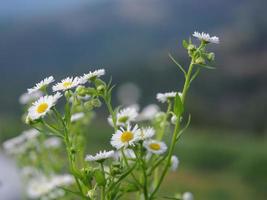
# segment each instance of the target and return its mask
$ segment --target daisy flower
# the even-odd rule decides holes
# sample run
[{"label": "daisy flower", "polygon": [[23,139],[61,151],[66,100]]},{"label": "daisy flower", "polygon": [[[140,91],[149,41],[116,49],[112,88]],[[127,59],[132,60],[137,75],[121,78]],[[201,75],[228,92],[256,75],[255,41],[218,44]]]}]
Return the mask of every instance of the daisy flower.
[{"label": "daisy flower", "polygon": [[30,94],[27,92],[22,94],[19,98],[19,103],[22,104],[27,104],[32,102],[33,101],[34,101],[44,95],[43,94],[41,91],[37,91],[35,92],[34,92]]},{"label": "daisy flower", "polygon": [[182,196],[182,200],[194,200],[193,194],[190,192],[185,192]]},{"label": "daisy flower", "polygon": [[[159,102],[164,103],[169,99],[174,98],[175,98],[175,97],[177,93],[175,92],[167,92],[165,93],[158,93],[156,97]],[[179,92],[178,94],[181,98],[182,93]]]},{"label": "daisy flower", "polygon": [[212,43],[219,44],[219,42],[220,42],[218,37],[216,36],[211,37],[208,33],[203,33],[205,32],[200,33],[196,31],[195,31],[193,35],[195,37],[202,41],[209,42],[207,43]]},{"label": "daisy flower", "polygon": [[[133,121],[135,121],[137,116],[138,116],[138,114],[137,110],[133,107],[127,107],[129,108],[125,108],[121,110],[117,113],[116,119],[117,119],[116,125],[119,126],[124,126],[128,124]],[[113,122],[111,116],[108,118],[108,122],[113,126]]]},{"label": "daisy flower", "polygon": [[159,105],[158,107],[156,104],[151,104],[143,108],[142,112],[138,115],[137,120],[140,121],[150,120],[154,119],[155,115],[160,111]]},{"label": "daisy flower", "polygon": [[173,155],[171,158],[171,166],[170,167],[171,171],[176,171],[176,169],[177,169],[179,164],[179,160],[177,156]]},{"label": "daisy flower", "polygon": [[63,96],[59,93],[54,94],[56,95],[47,95],[40,98],[32,104],[28,111],[28,116],[31,120],[35,120],[45,116],[46,115],[49,110],[50,112],[51,107],[53,107],[61,96]]},{"label": "daisy flower", "polygon": [[106,150],[98,152],[95,156],[91,155],[87,155],[85,159],[85,161],[91,161],[102,162],[107,159],[109,158],[113,158],[114,157],[114,153],[113,149],[112,151],[104,151]]},{"label": "daisy flower", "polygon": [[100,69],[96,70],[92,72],[91,71],[88,73],[83,75],[82,79],[81,77],[83,83],[86,83],[87,81],[91,81],[95,79],[95,78],[99,78],[99,77],[104,75],[105,74],[105,70],[103,69]]},{"label": "daisy flower", "polygon": [[154,140],[148,140],[150,141],[146,141],[144,142],[144,146],[148,151],[148,152],[156,154],[163,154],[167,149],[167,147],[165,143],[160,141]]},{"label": "daisy flower", "polygon": [[63,80],[52,87],[52,88],[54,92],[56,91],[60,91],[60,90],[64,91],[78,86],[80,83],[81,85],[81,78],[77,77],[73,78],[74,77],[68,77],[64,79]]},{"label": "daisy flower", "polygon": [[85,113],[81,112],[77,112],[79,113],[75,113],[71,115],[71,122],[73,122],[77,121],[81,119],[85,116]]},{"label": "daisy flower", "polygon": [[28,88],[28,93],[31,94],[34,92],[41,91],[46,88],[49,84],[55,81],[53,76],[49,76],[51,77],[48,77],[38,83],[33,87],[29,89]]},{"label": "daisy flower", "polygon": [[140,140],[146,140],[151,138],[155,135],[155,131],[152,127],[148,127],[146,128],[142,128],[139,132],[139,136],[138,136]]},{"label": "daisy flower", "polygon": [[111,141],[111,145],[117,149],[121,149],[122,147],[126,147],[134,145],[135,142],[139,140],[139,138],[138,136],[140,131],[137,125],[135,125],[132,129],[130,125],[129,126],[128,124],[127,129],[122,128],[116,132],[116,133],[112,135]]}]

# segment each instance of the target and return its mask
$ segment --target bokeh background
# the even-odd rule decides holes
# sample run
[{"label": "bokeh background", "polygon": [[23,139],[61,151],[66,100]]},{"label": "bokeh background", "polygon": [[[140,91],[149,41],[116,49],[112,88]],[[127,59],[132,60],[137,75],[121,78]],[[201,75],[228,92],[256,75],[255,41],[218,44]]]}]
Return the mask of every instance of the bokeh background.
[{"label": "bokeh background", "polygon": [[[170,192],[191,190],[197,199],[218,200],[236,200],[267,199],[267,116],[267,18],[266,14],[267,0],[216,0],[163,0],[55,0],[38,1],[32,0],[0,1],[0,142],[20,133],[24,126],[20,118],[21,108],[18,102],[18,97],[36,82],[47,76],[52,75],[57,79],[81,74],[97,68],[106,68],[108,77],[112,76],[117,88],[114,92],[121,95],[113,95],[116,103],[125,102],[121,97],[126,95],[122,92],[132,87],[137,94],[127,99],[127,103],[138,103],[141,107],[151,103],[156,103],[155,97],[156,93],[180,89],[183,80],[180,73],[168,57],[168,53],[172,53],[183,65],[187,65],[186,51],[182,47],[181,41],[196,30],[203,31],[219,36],[221,41],[221,45],[213,45],[211,49],[216,53],[216,70],[202,72],[193,85],[188,100],[187,108],[192,115],[192,125],[180,142],[176,150],[181,162],[179,171],[168,178],[164,190]],[[102,131],[105,139],[105,129],[100,122],[94,129]],[[100,144],[102,135],[92,138]],[[7,162],[4,157],[0,162],[1,169]]]}]

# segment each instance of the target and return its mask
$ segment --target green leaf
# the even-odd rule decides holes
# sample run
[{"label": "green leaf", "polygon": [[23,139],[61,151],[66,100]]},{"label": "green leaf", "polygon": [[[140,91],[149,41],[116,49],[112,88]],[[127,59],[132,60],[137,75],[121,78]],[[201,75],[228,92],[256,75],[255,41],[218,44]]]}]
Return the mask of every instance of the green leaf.
[{"label": "green leaf", "polygon": [[105,176],[103,172],[99,169],[98,169],[94,172],[94,176],[96,181],[99,186],[105,186],[106,182]]},{"label": "green leaf", "polygon": [[184,48],[187,49],[188,45],[188,42],[185,40],[184,39],[182,43]]},{"label": "green leaf", "polygon": [[174,112],[176,116],[181,116],[182,112],[183,114],[184,109],[182,101],[180,96],[177,92],[175,99],[174,108]]},{"label": "green leaf", "polygon": [[200,65],[201,67],[212,70],[217,68],[214,68],[216,67],[206,65]]},{"label": "green leaf", "polygon": [[189,114],[187,122],[185,126],[182,130],[180,130],[179,134],[177,136],[176,141],[177,141],[185,130],[189,127],[191,120],[191,115]]},{"label": "green leaf", "polygon": [[169,56],[172,61],[176,64],[183,73],[186,78],[186,72],[180,64],[174,59],[170,53],[169,52]]}]

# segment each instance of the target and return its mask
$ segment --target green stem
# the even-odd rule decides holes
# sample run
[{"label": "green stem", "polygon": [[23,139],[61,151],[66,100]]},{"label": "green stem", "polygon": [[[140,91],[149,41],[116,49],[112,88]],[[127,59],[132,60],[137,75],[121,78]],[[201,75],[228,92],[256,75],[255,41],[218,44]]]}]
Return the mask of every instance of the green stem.
[{"label": "green stem", "polygon": [[[155,188],[150,197],[151,200],[152,200],[154,196],[158,190],[163,181],[163,180],[166,175],[167,171],[168,171],[171,160],[171,156],[173,155],[174,149],[176,142],[177,134],[179,133],[180,125],[180,120],[178,120],[177,121],[173,134],[169,151],[167,157],[167,161],[164,168],[159,180]],[[186,96],[188,89],[189,89],[191,76],[194,64],[194,58],[192,58],[188,71],[186,75],[186,79],[184,85],[182,93],[182,97],[181,99],[183,104],[184,104]],[[177,116],[178,119],[181,117],[179,116]]]},{"label": "green stem", "polygon": [[[106,185],[102,186],[101,195],[101,200],[105,200],[105,186]],[[101,162],[100,165],[101,165],[101,169],[105,177],[104,165],[103,167],[103,162]]]}]

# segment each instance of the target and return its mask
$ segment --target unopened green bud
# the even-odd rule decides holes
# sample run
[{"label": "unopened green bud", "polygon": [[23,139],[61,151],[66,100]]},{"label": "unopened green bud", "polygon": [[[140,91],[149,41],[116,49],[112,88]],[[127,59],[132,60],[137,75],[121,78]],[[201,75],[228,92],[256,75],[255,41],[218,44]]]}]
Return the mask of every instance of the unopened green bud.
[{"label": "unopened green bud", "polygon": [[70,147],[72,148],[70,150],[71,154],[76,154],[76,151],[74,147]]},{"label": "unopened green bud", "polygon": [[92,105],[95,107],[100,107],[101,105],[101,101],[98,99],[93,99],[92,101]]},{"label": "unopened green bud", "polygon": [[212,52],[207,55],[207,59],[210,61],[213,61],[215,58],[215,54]]},{"label": "unopened green bud", "polygon": [[191,44],[189,44],[187,48],[187,49],[191,51],[196,49],[195,45]]},{"label": "unopened green bud", "polygon": [[196,59],[195,63],[198,64],[205,64],[205,59],[201,57],[200,57]]},{"label": "unopened green bud", "polygon": [[105,87],[104,85],[99,85],[97,88],[98,91],[103,91]]},{"label": "unopened green bud", "polygon": [[84,86],[78,86],[76,89],[76,93],[80,96],[85,96],[86,94],[86,90]]},{"label": "unopened green bud", "polygon": [[67,90],[67,92],[66,90],[64,94],[67,99],[70,99],[71,95],[72,97],[72,92],[69,90]]}]

